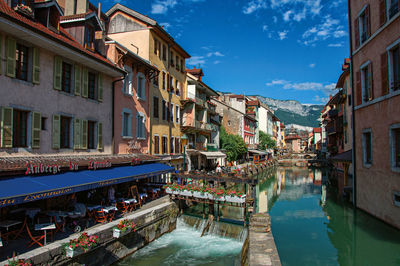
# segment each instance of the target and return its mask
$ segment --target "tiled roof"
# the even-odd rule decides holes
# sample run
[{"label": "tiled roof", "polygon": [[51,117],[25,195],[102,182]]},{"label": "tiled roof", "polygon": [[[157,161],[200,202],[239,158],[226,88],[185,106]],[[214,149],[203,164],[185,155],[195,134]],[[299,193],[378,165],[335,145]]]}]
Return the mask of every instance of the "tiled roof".
[{"label": "tiled roof", "polygon": [[321,128],[313,128],[313,132],[316,133],[321,133]]},{"label": "tiled roof", "polygon": [[91,12],[91,11],[89,12],[78,14],[71,15],[65,16],[60,17],[61,22],[62,21],[74,19],[85,18],[86,16],[87,15],[93,12]]},{"label": "tiled roof", "polygon": [[46,37],[53,39],[58,42],[70,47],[83,53],[97,60],[114,68],[119,69],[112,63],[106,58],[97,53],[96,53],[84,48],[84,47],[70,36],[64,29],[60,27],[60,33],[54,32],[46,27],[40,23],[29,19],[25,16],[21,15],[8,6],[4,0],[0,0],[0,16],[13,20],[16,23],[21,24],[26,27],[38,32]]}]

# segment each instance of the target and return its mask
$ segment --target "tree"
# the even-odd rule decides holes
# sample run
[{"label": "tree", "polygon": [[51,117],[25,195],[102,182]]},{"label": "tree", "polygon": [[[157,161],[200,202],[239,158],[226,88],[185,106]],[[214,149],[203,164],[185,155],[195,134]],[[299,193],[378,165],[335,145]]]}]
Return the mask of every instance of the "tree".
[{"label": "tree", "polygon": [[226,150],[227,158],[227,160],[231,162],[234,161],[238,160],[241,156],[247,152],[247,148],[245,143],[243,139],[238,135],[236,135],[228,134],[225,129],[222,126],[220,129],[220,144],[221,148]]},{"label": "tree", "polygon": [[259,138],[259,147],[264,150],[264,149],[268,148],[268,149],[277,147],[276,146],[276,142],[272,139],[272,136],[262,131],[260,131]]}]

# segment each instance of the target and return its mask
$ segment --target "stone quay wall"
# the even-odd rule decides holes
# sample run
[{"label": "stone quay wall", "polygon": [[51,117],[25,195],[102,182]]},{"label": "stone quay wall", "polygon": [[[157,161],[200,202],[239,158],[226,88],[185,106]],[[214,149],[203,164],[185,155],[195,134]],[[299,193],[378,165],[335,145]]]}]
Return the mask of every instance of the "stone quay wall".
[{"label": "stone quay wall", "polygon": [[[94,235],[98,236],[100,241],[98,245],[86,253],[80,255],[72,258],[65,257],[65,245],[72,239],[79,237],[81,233],[77,233],[72,235],[68,238],[49,244],[18,256],[18,258],[28,260],[34,265],[84,265],[88,266],[93,265],[110,265],[132,254],[139,249],[166,233],[173,231],[176,227],[177,216],[178,210],[176,204],[169,201],[163,202],[156,206],[135,212],[120,219],[85,230],[90,235]],[[133,220],[137,228],[136,232],[131,232],[119,238],[113,238],[113,228],[123,219]],[[2,261],[0,265],[5,265],[8,261]]]}]

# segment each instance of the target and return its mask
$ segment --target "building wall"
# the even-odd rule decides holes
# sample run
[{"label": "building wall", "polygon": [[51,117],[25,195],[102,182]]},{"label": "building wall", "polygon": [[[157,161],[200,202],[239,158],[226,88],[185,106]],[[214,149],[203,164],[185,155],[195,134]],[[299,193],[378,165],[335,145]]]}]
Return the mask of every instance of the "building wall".
[{"label": "building wall", "polygon": [[344,151],[347,151],[352,149],[353,137],[353,133],[352,126],[353,128],[352,121],[352,108],[351,101],[349,101],[349,97],[352,97],[351,86],[351,82],[350,75],[348,75],[345,80],[344,84],[344,88],[343,88],[347,96],[345,105],[344,106],[345,113],[344,116],[345,121],[348,124],[344,126],[344,139],[345,137],[344,146]]},{"label": "building wall", "polygon": [[[357,202],[358,207],[400,229],[400,208],[394,205],[393,192],[400,192],[400,182],[399,173],[391,169],[391,149],[389,137],[390,126],[400,122],[400,117],[397,115],[400,110],[400,97],[397,92],[390,91],[388,95],[383,95],[382,76],[382,68],[381,55],[386,52],[387,47],[400,38],[400,24],[399,13],[390,21],[381,27],[379,21],[379,1],[359,1],[351,0],[350,4],[352,17],[350,18],[353,35],[352,37],[354,53],[352,59],[353,67],[352,69],[354,78],[362,65],[369,60],[373,66],[373,86],[374,98],[372,102],[367,102],[355,107],[355,122],[356,170],[357,186],[356,190]],[[370,4],[371,29],[371,36],[357,51],[355,47],[354,36],[354,22],[358,14],[367,2]],[[372,133],[372,164],[366,167],[363,162],[362,133],[365,129],[370,129]],[[356,92],[355,99],[356,104],[358,101],[358,97]],[[357,91],[356,81],[355,84],[355,91]]]},{"label": "building wall", "polygon": [[260,131],[267,132],[267,115],[268,111],[264,106],[260,106],[259,111],[259,120],[258,118],[259,129]]},{"label": "building wall", "polygon": [[[45,129],[40,132],[40,149],[23,149],[19,148],[7,149],[3,148],[0,150],[10,153],[33,153],[44,154],[48,153],[77,154],[112,154],[112,121],[111,117],[112,109],[112,77],[103,75],[103,102],[77,96],[53,89],[54,59],[56,55],[50,51],[40,48],[40,85],[35,85],[30,82],[24,81],[9,77],[5,75],[5,62],[1,60],[0,91],[0,107],[10,107],[33,112],[40,112],[42,117],[45,118]],[[74,118],[97,121],[102,123],[104,151],[92,150],[52,149],[52,117],[56,114],[62,114]],[[6,36],[0,32],[2,36],[1,41],[1,54],[4,55],[6,51]],[[22,40],[18,40],[29,46],[34,47],[34,45]],[[30,134],[29,119],[28,120],[28,135]],[[77,62],[68,61],[68,58],[62,58],[73,64]],[[93,69],[94,73],[97,70]]]},{"label": "building wall", "polygon": [[243,120],[244,114],[220,102],[213,99],[212,102],[217,105],[216,109],[217,113],[221,115],[223,117],[222,120],[222,126],[225,128],[226,132],[230,134],[239,135],[243,137],[243,135],[241,135],[243,129],[243,125],[244,121]]}]

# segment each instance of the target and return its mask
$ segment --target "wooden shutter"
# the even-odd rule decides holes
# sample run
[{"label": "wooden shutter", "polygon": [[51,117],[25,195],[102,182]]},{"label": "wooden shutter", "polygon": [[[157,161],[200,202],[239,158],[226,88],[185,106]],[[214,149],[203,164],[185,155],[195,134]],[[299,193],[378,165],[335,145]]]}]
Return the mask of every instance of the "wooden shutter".
[{"label": "wooden shutter", "polygon": [[55,55],[54,62],[54,89],[57,90],[61,90],[62,84],[62,60],[60,57],[56,56]]},{"label": "wooden shutter", "polygon": [[40,143],[41,125],[41,114],[37,112],[33,112],[32,115],[32,148],[40,148]]},{"label": "wooden shutter", "polygon": [[81,135],[82,128],[81,127],[81,120],[79,119],[74,119],[74,149],[80,149],[81,147],[81,142],[82,138]]},{"label": "wooden shutter", "polygon": [[75,65],[75,75],[74,77],[75,95],[81,95],[81,90],[82,78],[82,74],[81,76],[82,71],[81,66],[77,65]]},{"label": "wooden shutter", "polygon": [[97,133],[97,141],[98,139],[97,148],[98,150],[102,150],[103,148],[103,143],[102,128],[102,123],[98,123],[97,130],[98,128]]},{"label": "wooden shutter", "polygon": [[13,140],[13,108],[4,107],[2,108],[1,121],[1,137],[2,142],[1,143],[3,148],[12,148]]},{"label": "wooden shutter", "polygon": [[360,46],[360,42],[359,29],[359,18],[357,17],[354,22],[354,31],[355,49],[356,49]]},{"label": "wooden shutter", "polygon": [[16,77],[16,40],[15,40],[11,38],[7,38],[7,55],[6,74],[8,76],[14,78]]},{"label": "wooden shutter", "polygon": [[357,105],[360,105],[362,102],[361,84],[361,73],[362,72],[358,71],[356,73],[356,88],[357,102],[356,100]]},{"label": "wooden shutter", "polygon": [[[379,0],[379,14],[380,26],[383,26],[386,22],[386,1],[388,0]],[[400,1],[399,2],[400,4]]]},{"label": "wooden shutter", "polygon": [[82,126],[81,137],[82,135],[81,148],[83,149],[87,149],[88,140],[87,137],[88,133],[87,135],[88,127],[88,121],[86,120],[82,120],[81,124]]},{"label": "wooden shutter", "polygon": [[373,76],[372,61],[368,66],[368,78],[369,78],[368,82],[369,86],[368,90],[369,98],[368,100],[372,100],[374,98],[373,81]]},{"label": "wooden shutter", "polygon": [[40,49],[35,47],[34,49],[33,47],[33,68],[32,79],[32,83],[36,84],[40,84]]},{"label": "wooden shutter", "polygon": [[82,96],[86,98],[88,97],[88,70],[85,68],[83,68],[82,71]]},{"label": "wooden shutter", "polygon": [[167,106],[167,120],[169,123],[170,119],[170,104],[168,101]]},{"label": "wooden shutter", "polygon": [[3,58],[3,49],[2,51],[3,43],[3,38],[1,34],[0,36],[0,75],[2,74],[2,70]]},{"label": "wooden shutter", "polygon": [[371,35],[371,21],[370,10],[370,6],[369,3],[366,7],[365,13],[367,26],[367,40]]},{"label": "wooden shutter", "polygon": [[171,75],[167,74],[167,79],[166,77],[167,85],[167,91],[169,92],[171,88],[170,87],[170,76]]},{"label": "wooden shutter", "polygon": [[385,50],[385,52],[381,54],[381,83],[382,89],[381,87],[382,96],[388,94],[389,90],[388,71],[388,60],[387,53]]},{"label": "wooden shutter", "polygon": [[60,115],[53,115],[52,133],[52,145],[53,149],[60,149],[60,127],[61,129],[60,120]]},{"label": "wooden shutter", "polygon": [[101,73],[99,73],[98,76],[98,101],[103,101],[103,78]]}]

